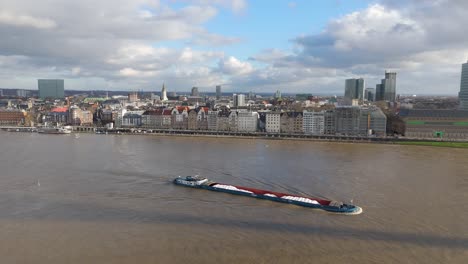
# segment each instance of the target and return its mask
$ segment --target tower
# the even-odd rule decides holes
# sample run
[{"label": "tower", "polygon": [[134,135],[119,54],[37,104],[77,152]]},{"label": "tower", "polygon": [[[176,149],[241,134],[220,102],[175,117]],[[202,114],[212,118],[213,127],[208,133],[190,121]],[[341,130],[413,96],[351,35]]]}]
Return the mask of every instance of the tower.
[{"label": "tower", "polygon": [[361,79],[347,79],[345,82],[345,98],[349,100],[356,99],[363,100],[364,96],[364,89],[365,83],[364,79],[360,78]]},{"label": "tower", "polygon": [[281,97],[281,91],[279,90],[277,90],[275,94],[275,98],[278,99],[282,98]]},{"label": "tower", "polygon": [[192,87],[191,94],[191,96],[199,96],[199,94],[198,87]]},{"label": "tower", "polygon": [[460,85],[459,99],[460,103],[459,106],[460,110],[468,110],[468,60],[467,63],[462,64],[461,80]]},{"label": "tower", "polygon": [[167,101],[168,99],[167,95],[167,91],[165,87],[165,84],[163,83],[161,94],[161,100],[163,101]]},{"label": "tower", "polygon": [[396,72],[387,72],[386,70],[385,75],[385,79],[382,80],[382,84],[384,87],[384,95],[383,93],[384,100],[391,102],[394,102],[396,98]]},{"label": "tower", "polygon": [[218,99],[219,100],[221,96],[221,85],[217,85],[216,88],[216,99]]}]

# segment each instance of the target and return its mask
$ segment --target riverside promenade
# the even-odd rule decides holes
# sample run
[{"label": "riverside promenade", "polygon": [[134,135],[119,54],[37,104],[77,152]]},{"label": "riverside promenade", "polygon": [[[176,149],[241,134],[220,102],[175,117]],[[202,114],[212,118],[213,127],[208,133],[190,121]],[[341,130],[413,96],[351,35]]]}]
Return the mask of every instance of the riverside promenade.
[{"label": "riverside promenade", "polygon": [[[311,141],[361,143],[375,143],[392,144],[436,146],[457,147],[468,148],[468,140],[458,140],[439,138],[423,138],[393,137],[388,136],[384,137],[370,136],[333,135],[288,134],[284,133],[249,132],[229,131],[195,130],[173,129],[160,129],[138,128],[113,128],[85,126],[73,126],[73,133],[86,133],[124,135],[150,135],[173,136],[200,137],[234,138],[257,139],[282,140],[296,140]],[[36,127],[10,127],[0,127],[0,131],[19,132],[38,132]]]}]

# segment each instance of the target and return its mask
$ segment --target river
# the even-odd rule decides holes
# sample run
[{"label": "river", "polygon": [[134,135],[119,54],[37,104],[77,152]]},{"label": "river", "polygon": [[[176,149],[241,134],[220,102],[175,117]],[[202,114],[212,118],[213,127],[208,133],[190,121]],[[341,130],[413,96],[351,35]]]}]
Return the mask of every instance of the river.
[{"label": "river", "polygon": [[[0,132],[0,247],[1,263],[468,263],[468,150],[434,147],[247,139],[83,134],[57,135]],[[219,182],[289,193],[293,193],[353,203],[362,207],[365,212],[356,216],[337,215],[297,206],[172,185],[171,180],[177,175],[199,174]]]}]

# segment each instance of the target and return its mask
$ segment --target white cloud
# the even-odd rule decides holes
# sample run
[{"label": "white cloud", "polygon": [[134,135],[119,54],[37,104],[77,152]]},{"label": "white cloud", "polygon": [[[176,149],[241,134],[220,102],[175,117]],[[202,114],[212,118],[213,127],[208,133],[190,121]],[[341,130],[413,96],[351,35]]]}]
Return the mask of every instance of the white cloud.
[{"label": "white cloud", "polygon": [[218,65],[220,70],[225,74],[232,75],[244,75],[250,73],[254,70],[252,65],[250,63],[241,61],[238,59],[232,56],[231,56],[226,59],[224,59],[220,60]]},{"label": "white cloud", "polygon": [[246,9],[247,5],[247,2],[244,0],[230,0],[232,1],[231,5],[234,12],[238,13]]},{"label": "white cloud", "polygon": [[[239,40],[230,36],[222,36],[208,31],[203,24],[212,19],[219,13],[216,6],[209,3],[197,6],[196,3],[177,9],[153,0],[104,0],[98,1],[88,0],[76,1],[44,0],[36,3],[26,0],[2,0],[0,15],[0,64],[2,68],[0,87],[14,83],[14,79],[29,78],[34,85],[36,78],[71,78],[73,83],[78,84],[73,79],[84,78],[95,81],[97,86],[105,82],[112,83],[114,88],[124,88],[130,85],[137,85],[142,88],[150,87],[150,82],[174,78],[175,83],[187,85],[193,80],[198,80],[202,77],[207,80],[214,80],[219,78],[217,73],[207,76],[207,65],[215,65],[218,60],[224,56],[223,51],[216,51],[215,45],[228,45]],[[183,43],[201,45],[206,38],[208,50],[198,50],[188,46],[184,48],[169,48],[162,44],[168,41],[179,41]],[[176,76],[181,73],[186,73],[191,79],[181,80]]]},{"label": "white cloud", "polygon": [[[116,89],[134,87],[149,89],[160,89],[162,81],[174,89],[187,90],[192,86],[209,87],[222,83],[230,83],[233,90],[238,89],[261,91],[272,90],[331,93],[343,93],[344,79],[363,76],[371,87],[381,79],[386,68],[398,71],[398,92],[457,93],[459,85],[460,64],[468,58],[468,35],[464,32],[468,21],[468,1],[456,0],[418,1],[381,0],[364,8],[329,21],[321,33],[298,36],[292,40],[293,48],[284,50],[275,48],[275,44],[256,54],[241,54],[249,60],[242,60],[223,51],[223,46],[243,41],[238,36],[227,36],[209,31],[205,24],[220,14],[220,8],[228,9],[237,14],[247,10],[247,0],[174,0],[170,2],[153,0],[89,0],[73,1],[51,0],[34,1],[24,0],[2,0],[0,15],[0,87],[15,87],[15,80],[20,85],[33,85],[25,88],[35,88],[37,78],[68,78],[73,88],[99,88],[103,85]],[[166,3],[183,3],[185,7],[175,9]]]},{"label": "white cloud", "polygon": [[155,74],[155,72],[151,71],[141,71],[130,68],[126,67],[128,68],[121,69],[119,72],[120,75],[126,77],[147,77],[154,76]]},{"label": "white cloud", "polygon": [[173,0],[175,1],[192,3],[204,5],[216,5],[221,6],[226,8],[230,8],[233,12],[237,14],[241,13],[246,10],[248,5],[246,0]]},{"label": "white cloud", "polygon": [[28,15],[20,14],[16,14],[5,11],[0,11],[0,24],[4,24],[17,26],[24,27],[31,27],[39,29],[48,29],[53,28],[57,26],[56,22],[50,19],[46,18],[35,17]]}]

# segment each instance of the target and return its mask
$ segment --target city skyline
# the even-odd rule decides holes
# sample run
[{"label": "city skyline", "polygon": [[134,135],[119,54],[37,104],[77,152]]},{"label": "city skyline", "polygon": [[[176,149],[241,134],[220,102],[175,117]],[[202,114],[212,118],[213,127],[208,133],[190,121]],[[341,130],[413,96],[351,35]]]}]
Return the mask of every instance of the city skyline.
[{"label": "city skyline", "polygon": [[[4,0],[1,5],[0,18],[0,33],[4,36],[0,46],[0,88],[34,89],[37,79],[66,79],[66,89],[87,90],[159,90],[163,82],[176,89],[188,91],[192,87],[198,87],[200,92],[212,92],[218,84],[227,92],[247,93],[251,91],[259,93],[273,93],[277,90],[287,93],[342,94],[344,79],[364,78],[368,84],[378,84],[384,71],[398,72],[398,94],[436,94],[457,95],[459,91],[460,65],[468,59],[467,38],[462,27],[468,20],[464,15],[468,9],[468,3],[461,1],[397,1],[277,1],[270,3],[241,0],[219,0],[213,1],[197,0],[155,1],[145,0],[123,1],[101,1],[90,10],[88,1],[72,2],[48,0],[39,4],[23,1]],[[64,10],[77,11],[63,17]],[[445,23],[436,23],[430,17],[436,17]]]}]

